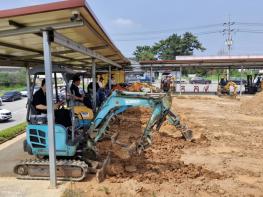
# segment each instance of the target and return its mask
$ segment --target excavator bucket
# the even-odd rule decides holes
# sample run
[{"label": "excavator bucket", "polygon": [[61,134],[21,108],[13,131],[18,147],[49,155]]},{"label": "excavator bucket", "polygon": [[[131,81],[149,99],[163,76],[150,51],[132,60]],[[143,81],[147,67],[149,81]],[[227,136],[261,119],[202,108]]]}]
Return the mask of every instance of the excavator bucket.
[{"label": "excavator bucket", "polygon": [[178,129],[179,129],[182,135],[185,139],[185,140],[190,141],[193,139],[192,132],[193,131],[189,129],[186,125],[182,125],[180,121],[179,117],[169,110],[168,115],[167,113],[168,118],[168,122],[173,125]]},{"label": "excavator bucket", "polygon": [[106,177],[107,171],[107,166],[110,164],[111,160],[111,153],[109,152],[106,159],[104,161],[101,168],[97,170],[96,174],[96,178],[99,183],[103,181]]},{"label": "excavator bucket", "polygon": [[192,141],[193,137],[192,132],[193,131],[188,128],[186,127],[188,126],[184,125],[182,127],[181,125],[180,131],[182,135],[185,139],[187,141]]}]

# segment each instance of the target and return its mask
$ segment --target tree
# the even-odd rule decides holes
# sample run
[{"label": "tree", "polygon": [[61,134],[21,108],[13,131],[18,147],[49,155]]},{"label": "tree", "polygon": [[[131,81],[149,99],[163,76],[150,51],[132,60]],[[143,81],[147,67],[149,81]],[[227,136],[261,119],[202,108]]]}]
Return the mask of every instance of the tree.
[{"label": "tree", "polygon": [[186,55],[193,55],[193,51],[195,50],[199,50],[204,51],[205,49],[202,45],[198,40],[197,37],[192,34],[192,33],[187,32],[182,36],[180,36],[176,34],[174,34],[170,36],[166,39],[161,41],[153,46],[153,48],[157,55],[159,59],[168,60],[176,59],[175,58],[175,56]]},{"label": "tree", "polygon": [[163,60],[171,60],[175,59],[175,56],[184,55],[193,55],[194,50],[199,50],[204,51],[205,49],[202,45],[198,40],[196,36],[189,32],[187,32],[182,36],[175,34],[173,34],[166,39],[160,41],[156,43],[151,47],[152,46],[137,46],[135,51],[134,52],[136,59],[141,61],[144,60],[155,60],[157,56],[157,58]]},{"label": "tree", "polygon": [[154,51],[153,53],[152,47],[148,46],[137,46],[135,51],[134,51],[133,55],[135,55],[137,61],[151,60],[155,60],[156,59],[155,56]]},{"label": "tree", "polygon": [[158,59],[167,60],[171,60],[175,59],[175,56],[180,54],[181,55],[183,54],[180,42],[181,42],[181,37],[176,34],[174,34],[170,36],[166,39],[160,41],[153,46],[153,48],[157,55]]}]

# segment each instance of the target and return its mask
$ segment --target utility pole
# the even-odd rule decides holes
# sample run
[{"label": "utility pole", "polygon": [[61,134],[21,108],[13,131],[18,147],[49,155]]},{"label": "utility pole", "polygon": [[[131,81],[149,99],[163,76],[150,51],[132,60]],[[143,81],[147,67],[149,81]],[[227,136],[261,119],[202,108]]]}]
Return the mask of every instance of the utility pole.
[{"label": "utility pole", "polygon": [[[228,51],[228,56],[232,55],[231,54],[231,51],[233,43],[232,34],[234,31],[234,29],[232,28],[235,23],[236,22],[231,22],[230,16],[229,15],[229,20],[228,22],[223,24],[224,25],[223,34],[226,35],[227,35],[227,37],[225,43],[227,45]],[[229,67],[227,70],[227,80],[229,80],[230,76],[229,77],[230,72],[229,71]]]}]

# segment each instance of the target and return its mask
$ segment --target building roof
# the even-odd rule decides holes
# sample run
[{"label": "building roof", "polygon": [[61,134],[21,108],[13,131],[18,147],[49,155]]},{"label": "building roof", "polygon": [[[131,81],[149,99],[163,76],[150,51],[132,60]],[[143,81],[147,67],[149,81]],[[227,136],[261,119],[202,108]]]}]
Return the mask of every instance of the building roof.
[{"label": "building roof", "polygon": [[[116,47],[109,37],[88,5],[85,0],[70,0],[33,6],[0,11],[0,64],[3,65],[3,64],[17,66],[20,64],[30,64],[32,65],[43,62],[43,48],[41,32],[33,33],[26,33],[28,32],[13,35],[7,33],[14,31],[19,31],[26,28],[45,27],[45,28],[63,24],[72,22],[74,20],[83,22],[83,25],[79,25],[74,27],[65,27],[57,30],[58,33],[82,45],[100,55],[110,60],[119,65],[124,66],[130,63],[129,62]],[[52,59],[55,64],[68,65],[77,68],[82,68],[84,69],[90,65],[92,57],[83,54],[72,50],[55,43],[52,43]],[[96,60],[98,65],[102,65],[109,64],[100,60]]]},{"label": "building roof", "polygon": [[142,66],[165,67],[165,66],[170,67],[201,67],[208,68],[206,67],[213,68],[225,68],[232,67],[241,68],[242,66],[245,68],[263,68],[263,56],[198,56],[178,56],[173,60],[163,60],[143,61],[139,62]]}]

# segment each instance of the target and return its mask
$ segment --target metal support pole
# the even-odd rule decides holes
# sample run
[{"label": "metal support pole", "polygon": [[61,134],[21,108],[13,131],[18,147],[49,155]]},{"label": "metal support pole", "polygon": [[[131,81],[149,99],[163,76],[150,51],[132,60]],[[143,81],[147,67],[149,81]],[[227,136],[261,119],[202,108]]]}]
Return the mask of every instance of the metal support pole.
[{"label": "metal support pole", "polygon": [[227,81],[231,80],[230,79],[230,68],[231,70],[230,65],[227,70],[227,74],[226,78],[227,76]]},{"label": "metal support pole", "polygon": [[57,79],[57,73],[54,73],[55,89],[56,98],[56,102],[59,102],[58,90]]},{"label": "metal support pole", "polygon": [[240,83],[240,96],[242,96],[242,92],[243,82],[242,78],[243,74],[243,66],[241,66],[241,70]]},{"label": "metal support pole", "polygon": [[93,96],[92,95],[93,100],[92,98],[93,102],[93,111],[96,112],[96,65],[94,57],[92,60],[92,83],[93,81],[92,86],[93,84],[92,88],[93,92],[92,94]]},{"label": "metal support pole", "polygon": [[[152,78],[152,74],[153,70],[152,71],[152,66],[151,64],[150,71],[150,81],[151,87],[153,82]],[[151,89],[151,94],[152,92],[152,87]]]},{"label": "metal support pole", "polygon": [[84,84],[85,80],[85,77],[83,73],[82,78],[82,86],[84,94],[85,94],[86,90],[85,92],[85,82]]},{"label": "metal support pole", "polygon": [[28,103],[30,99],[30,86],[31,82],[30,81],[29,66],[27,66],[26,69],[26,77],[27,89],[27,93]]},{"label": "metal support pole", "polygon": [[27,102],[26,106],[27,110],[27,114],[26,118],[28,122],[29,120],[29,116],[31,104],[31,92],[30,88],[31,84],[29,70],[29,66],[26,66],[26,75],[27,91]]},{"label": "metal support pole", "polygon": [[111,74],[111,65],[109,65],[109,71],[108,75],[109,79],[109,85],[108,83],[109,87],[110,92],[111,90],[112,83]]},{"label": "metal support pole", "polygon": [[48,125],[48,131],[49,151],[50,172],[50,187],[51,189],[55,189],[57,185],[56,168],[56,153],[55,146],[56,148],[55,141],[55,135],[54,130],[55,132],[54,123],[54,115],[53,100],[53,96],[52,75],[52,70],[51,49],[51,45],[48,31],[43,31],[43,39],[44,59],[45,70],[46,88],[47,109]]},{"label": "metal support pole", "polygon": [[182,66],[180,66],[180,96],[182,94],[181,89],[181,84],[182,72]]}]

